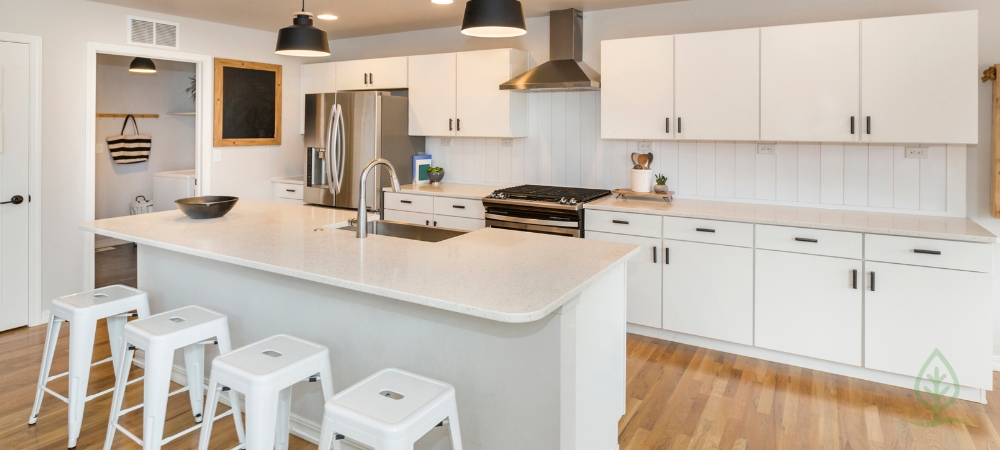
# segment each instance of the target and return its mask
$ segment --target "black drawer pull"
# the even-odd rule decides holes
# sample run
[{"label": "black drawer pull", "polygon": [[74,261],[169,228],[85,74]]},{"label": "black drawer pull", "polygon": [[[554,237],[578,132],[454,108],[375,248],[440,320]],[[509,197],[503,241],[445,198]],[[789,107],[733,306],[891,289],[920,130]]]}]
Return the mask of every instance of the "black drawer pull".
[{"label": "black drawer pull", "polygon": [[293,189],[292,189],[286,189],[286,192],[291,192],[293,193],[297,191]]},{"label": "black drawer pull", "polygon": [[857,278],[858,272],[856,269],[852,269],[852,287],[853,289],[857,289]]},{"label": "black drawer pull", "polygon": [[657,248],[658,247],[654,246],[652,248],[652,257],[654,265],[656,262],[657,264]]},{"label": "black drawer pull", "polygon": [[453,205],[453,208],[458,209],[465,209],[465,206],[463,205]]},{"label": "black drawer pull", "polygon": [[930,250],[914,249],[913,252],[915,253],[922,254],[937,255],[941,255],[941,251]]},{"label": "black drawer pull", "polygon": [[793,239],[796,240],[794,241],[813,243],[818,243],[818,241],[817,239],[807,238],[801,238],[797,237]]},{"label": "black drawer pull", "polygon": [[408,204],[412,204],[412,201],[408,200],[400,200],[401,203]]},{"label": "black drawer pull", "polygon": [[850,125],[851,134],[854,135],[855,133],[855,116],[851,116]]},{"label": "black drawer pull", "polygon": [[623,224],[628,225],[629,223],[629,221],[617,220],[612,220],[613,223],[618,224]]},{"label": "black drawer pull", "polygon": [[875,273],[873,270],[870,274],[870,289],[873,293],[875,290]]},{"label": "black drawer pull", "polygon": [[703,228],[696,228],[696,231],[701,232],[705,232],[714,233],[717,231],[713,229]]},{"label": "black drawer pull", "polygon": [[664,247],[664,263],[668,265],[669,265],[669,248]]}]

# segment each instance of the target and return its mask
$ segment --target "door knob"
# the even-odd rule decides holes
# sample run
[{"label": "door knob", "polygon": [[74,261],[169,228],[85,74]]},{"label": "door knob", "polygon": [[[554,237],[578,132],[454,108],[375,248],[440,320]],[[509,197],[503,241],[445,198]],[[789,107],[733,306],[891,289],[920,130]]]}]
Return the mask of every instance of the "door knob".
[{"label": "door knob", "polygon": [[21,204],[24,200],[23,196],[18,195],[14,195],[9,201],[4,202],[0,202],[0,204],[7,204],[11,203],[17,205],[17,204]]}]

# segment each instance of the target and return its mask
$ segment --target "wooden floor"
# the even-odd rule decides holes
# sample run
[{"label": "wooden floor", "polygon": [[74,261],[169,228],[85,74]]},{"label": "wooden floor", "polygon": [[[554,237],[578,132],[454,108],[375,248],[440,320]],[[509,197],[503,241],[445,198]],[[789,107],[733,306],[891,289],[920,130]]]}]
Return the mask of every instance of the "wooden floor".
[{"label": "wooden floor", "polygon": [[[630,334],[628,341],[628,366],[627,413],[619,423],[621,450],[648,449],[680,450],[805,449],[957,449],[1000,450],[1000,408],[1000,393],[990,392],[987,406],[959,400],[942,415],[962,419],[970,425],[955,423],[928,428],[909,423],[928,421],[931,415],[919,405],[909,389],[897,388]],[[46,327],[0,332],[0,449],[64,449],[66,445],[66,405],[47,395],[37,425],[28,426]],[[100,449],[104,442],[111,397],[110,393],[88,403],[78,449]],[[173,396],[168,408],[168,435],[194,425],[186,395]],[[229,449],[237,444],[232,423],[228,418],[216,424],[211,449]],[[109,364],[94,368],[89,392],[94,393],[112,386],[114,375]],[[68,327],[64,327],[52,374],[67,370],[66,340]],[[95,361],[109,356],[106,331],[99,328]],[[194,449],[197,444],[197,434],[192,434],[168,445],[167,449]],[[124,425],[141,436],[141,409],[123,419]],[[126,406],[141,402],[141,383],[135,383],[127,395]],[[119,433],[114,449],[141,449]],[[316,449],[313,445],[292,436],[291,450]],[[65,380],[49,384],[58,392],[66,392]],[[141,376],[141,369],[133,369],[131,377]],[[537,450],[526,444],[523,450]]]}]

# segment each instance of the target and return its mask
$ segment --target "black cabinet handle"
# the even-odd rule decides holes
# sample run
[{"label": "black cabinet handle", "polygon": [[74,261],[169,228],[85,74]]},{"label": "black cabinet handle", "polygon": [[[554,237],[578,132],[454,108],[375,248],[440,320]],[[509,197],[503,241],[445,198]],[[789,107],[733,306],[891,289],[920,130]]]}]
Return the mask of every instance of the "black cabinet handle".
[{"label": "black cabinet handle", "polygon": [[873,293],[875,290],[875,272],[873,271],[871,272],[870,273],[870,289]]},{"label": "black cabinet handle", "polygon": [[858,272],[855,268],[853,271],[852,269],[852,288],[856,290],[857,288],[857,278]]},{"label": "black cabinet handle", "polygon": [[364,73],[364,83],[365,85],[369,84],[368,81],[368,74],[366,73]]},{"label": "black cabinet handle", "polygon": [[430,226],[430,222],[429,220],[425,220],[425,225]]},{"label": "black cabinet handle", "polygon": [[664,264],[669,265],[669,248],[665,247],[664,250]]},{"label": "black cabinet handle", "polygon": [[372,73],[369,73],[369,82],[370,84],[374,84],[374,80],[373,75]]},{"label": "black cabinet handle", "polygon": [[433,223],[436,228],[437,225],[437,221],[434,221]]},{"label": "black cabinet handle", "polygon": [[855,116],[851,116],[850,122],[850,126],[851,134],[854,135],[855,133]]},{"label": "black cabinet handle", "polygon": [[701,232],[705,232],[714,233],[717,231],[713,229],[703,228],[696,228],[696,231]]},{"label": "black cabinet handle", "polygon": [[456,127],[457,131],[459,131],[461,130],[460,125],[460,119],[456,119]]},{"label": "black cabinet handle", "polygon": [[453,129],[453,119],[450,118],[449,121],[449,131],[452,131]]},{"label": "black cabinet handle", "polygon": [[652,257],[654,265],[656,262],[657,264],[657,253],[658,251],[656,246],[653,246],[652,249]]},{"label": "black cabinet handle", "polygon": [[915,253],[922,254],[937,255],[941,255],[941,251],[930,250],[914,249],[913,252]]},{"label": "black cabinet handle", "polygon": [[797,237],[793,239],[796,240],[794,241],[813,243],[818,243],[818,241],[817,239],[805,238],[801,238]]},{"label": "black cabinet handle", "polygon": [[453,208],[458,209],[465,209],[465,206],[463,205],[453,205]]},{"label": "black cabinet handle", "polygon": [[682,133],[682,124],[681,119],[679,116],[677,119],[677,133]]},{"label": "black cabinet handle", "polygon": [[407,204],[411,204],[413,202],[409,200],[400,200],[401,203]]},{"label": "black cabinet handle", "polygon": [[628,225],[629,223],[629,221],[617,220],[612,220],[613,223],[618,224],[623,224]]},{"label": "black cabinet handle", "polygon": [[866,116],[866,134],[870,135],[871,133],[871,118],[870,116]]},{"label": "black cabinet handle", "polygon": [[670,124],[670,119],[668,116],[665,121],[666,125],[666,129],[665,132],[669,134],[670,133],[670,129],[669,122]]}]

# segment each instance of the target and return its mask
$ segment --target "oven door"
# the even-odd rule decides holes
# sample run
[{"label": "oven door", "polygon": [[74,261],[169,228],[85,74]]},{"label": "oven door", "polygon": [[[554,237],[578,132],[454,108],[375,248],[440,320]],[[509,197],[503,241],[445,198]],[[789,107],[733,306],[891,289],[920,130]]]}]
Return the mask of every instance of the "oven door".
[{"label": "oven door", "polygon": [[487,213],[485,217],[485,226],[492,228],[500,228],[513,230],[555,235],[574,237],[580,237],[580,227],[578,221],[562,220],[552,220],[514,216],[510,215]]}]

